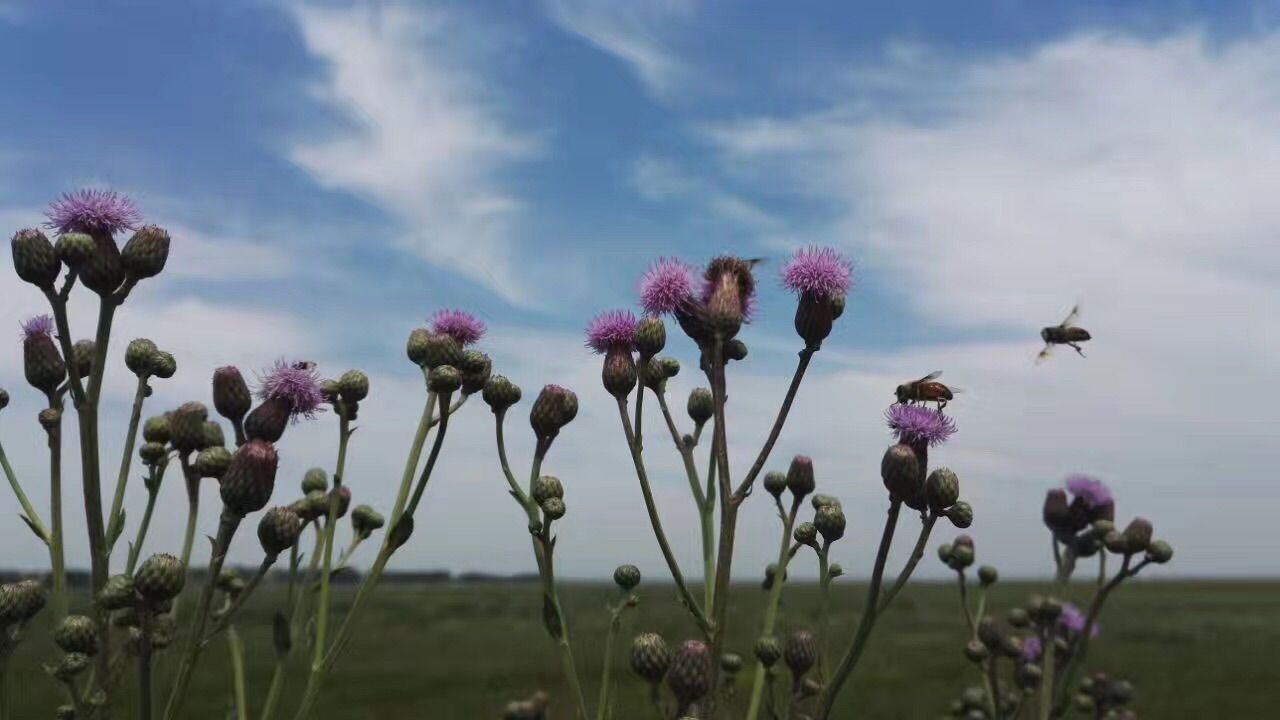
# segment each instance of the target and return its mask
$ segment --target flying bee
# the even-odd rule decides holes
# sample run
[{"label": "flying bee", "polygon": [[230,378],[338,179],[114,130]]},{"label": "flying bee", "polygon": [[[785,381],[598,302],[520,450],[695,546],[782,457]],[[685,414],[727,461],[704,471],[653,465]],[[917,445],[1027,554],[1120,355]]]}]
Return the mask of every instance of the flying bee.
[{"label": "flying bee", "polygon": [[1046,346],[1037,356],[1036,363],[1042,362],[1049,357],[1053,348],[1058,345],[1066,345],[1074,349],[1081,357],[1085,357],[1080,344],[1091,339],[1091,334],[1086,329],[1076,326],[1080,313],[1077,304],[1059,325],[1042,328],[1040,335]]},{"label": "flying bee", "polygon": [[941,376],[942,371],[936,371],[917,380],[898,385],[895,391],[896,399],[901,404],[936,402],[939,410],[943,409],[959,390],[948,386],[936,380]]}]

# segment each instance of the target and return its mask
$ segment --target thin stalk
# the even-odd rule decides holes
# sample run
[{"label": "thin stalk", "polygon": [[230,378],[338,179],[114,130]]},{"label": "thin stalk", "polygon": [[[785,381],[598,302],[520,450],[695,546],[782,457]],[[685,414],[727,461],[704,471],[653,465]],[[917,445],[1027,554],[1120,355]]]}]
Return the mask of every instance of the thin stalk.
[{"label": "thin stalk", "polygon": [[709,485],[705,493],[702,488],[693,453],[697,438],[696,432],[694,445],[687,445],[677,427],[667,402],[665,392],[655,391],[659,405],[674,443],[681,457],[690,487],[699,515],[701,545],[703,560],[704,608],[711,608],[713,601],[713,584],[711,579],[714,575],[715,561],[714,528],[712,514],[714,507],[713,486]]},{"label": "thin stalk", "polygon": [[[327,633],[330,610],[331,584],[330,574],[332,567],[334,536],[337,524],[339,504],[337,500],[337,491],[341,489],[348,446],[351,433],[349,420],[338,404],[339,418],[339,436],[337,460],[333,477],[333,488],[325,528],[324,553],[323,568],[320,579],[320,591],[318,605],[318,615],[313,658],[313,671],[321,664],[327,645]],[[408,512],[412,515],[413,505]],[[443,420],[447,423],[447,414]],[[445,425],[442,421],[442,432]]]},{"label": "thin stalk", "polygon": [[245,673],[243,653],[243,645],[234,625],[228,628],[227,640],[231,664],[233,691],[237,719],[243,718],[247,720],[249,717],[245,681]]},{"label": "thin stalk", "polygon": [[[188,502],[188,514],[180,560],[185,571],[190,578],[190,563],[199,516],[200,490],[200,476],[191,466],[186,453],[179,453],[179,460],[184,479]],[[174,599],[173,617],[177,620],[182,603],[182,595]]]},{"label": "thin stalk", "polygon": [[636,390],[636,402],[634,413],[635,445],[642,453],[643,449],[643,407],[645,391],[643,379],[645,367],[651,358],[641,355],[638,364],[640,372],[637,373],[637,378],[635,386]]},{"label": "thin stalk", "polygon": [[556,618],[556,624],[558,628],[555,639],[563,670],[570,694],[576,704],[576,717],[580,720],[586,720],[590,717],[585,698],[576,667],[567,625],[556,587],[554,571],[554,543],[550,533],[552,523],[550,518],[545,518],[540,540],[543,548],[542,579],[544,596]]},{"label": "thin stalk", "polygon": [[[65,547],[63,521],[62,492],[62,423],[60,418],[56,425],[48,431],[48,444],[50,452],[50,494],[51,536],[48,544],[50,553],[53,578],[52,587],[52,606],[55,624],[67,615],[68,605],[67,580],[65,566]],[[50,396],[50,407],[61,410],[62,400]]]},{"label": "thin stalk", "polygon": [[970,632],[970,639],[975,638],[977,633],[977,624],[969,606],[967,587],[967,581],[964,569],[956,570],[958,579],[958,585],[961,605],[965,620]]},{"label": "thin stalk", "polygon": [[[783,529],[771,588],[760,636],[769,636],[773,634],[777,618],[790,552],[791,536],[796,517],[803,499],[797,495],[793,499],[790,511],[784,514],[779,504],[779,514],[783,522]],[[762,706],[764,688],[768,670],[758,659],[746,716],[747,720],[757,720]]]},{"label": "thin stalk", "polygon": [[[1040,692],[1038,718],[1047,720],[1051,717],[1055,693],[1056,652],[1052,628],[1050,628],[1042,644],[1043,650],[1043,673]],[[1053,541],[1056,565],[1056,581],[1057,591],[1060,597],[1066,587],[1075,568],[1075,554],[1069,546],[1059,554],[1056,536]]]},{"label": "thin stalk", "polygon": [[[274,716],[283,686],[284,678],[290,651],[276,647],[276,659],[270,685],[262,708],[261,720],[271,720]],[[285,609],[289,613],[285,618],[285,624],[292,628],[294,605],[294,595],[298,573],[299,561],[298,543],[291,548]],[[291,629],[290,636],[291,642],[293,633]]]},{"label": "thin stalk", "polygon": [[601,686],[597,710],[597,720],[607,720],[610,716],[610,709],[611,677],[613,662],[613,648],[615,639],[620,629],[622,614],[626,607],[627,601],[625,597],[611,611],[611,619],[605,641],[602,665]]},{"label": "thin stalk", "polygon": [[136,539],[130,548],[127,564],[126,572],[132,574],[135,568],[151,523],[158,496],[158,483],[155,491],[149,491],[147,501],[141,522],[138,527]]},{"label": "thin stalk", "polygon": [[50,533],[41,520],[39,515],[31,504],[9,462],[2,443],[0,443],[0,465],[23,512],[35,528],[42,541],[48,545],[50,541]]},{"label": "thin stalk", "polygon": [[[388,528],[394,528],[403,512],[411,490],[414,476],[421,457],[421,453],[432,425],[432,415],[437,402],[437,396],[435,392],[428,391],[426,403],[406,461],[396,502],[389,518]],[[384,545],[389,542],[390,532],[384,538]]]},{"label": "thin stalk", "polygon": [[843,686],[854,669],[866,645],[878,615],[878,602],[886,563],[900,511],[901,501],[892,499],[874,566],[864,611],[852,643],[820,696],[820,710],[817,717],[821,720],[827,720],[831,715],[835,700]]},{"label": "thin stalk", "polygon": [[625,398],[618,398],[617,405],[627,442],[639,482],[652,529],[669,570],[685,605],[704,634],[713,635],[704,612],[688,589],[681,570],[664,531],[640,450],[636,444],[635,436],[630,424]]},{"label": "thin stalk", "polygon": [[1003,720],[1003,716],[1000,698],[1001,694],[997,662],[997,655],[991,655],[987,661],[987,681],[989,684],[988,690],[991,702],[992,717],[996,720]]},{"label": "thin stalk", "polygon": [[265,700],[260,720],[272,720],[275,714],[275,710],[278,705],[282,689],[286,665],[283,657],[278,657],[273,671],[272,678]]},{"label": "thin stalk", "polygon": [[886,591],[879,604],[878,612],[883,612],[908,582],[914,570],[924,555],[931,532],[939,517],[937,513],[931,511],[923,520],[921,530],[912,552],[906,564],[891,587]]},{"label": "thin stalk", "polygon": [[[410,518],[414,515],[424,495],[433,468],[430,464],[423,469],[418,479],[411,499],[405,512]],[[443,435],[447,430],[451,413],[444,413],[439,419],[438,435]],[[438,401],[443,405],[449,402],[449,393],[441,393]]]},{"label": "thin stalk", "polygon": [[699,510],[703,555],[704,574],[703,578],[705,602],[703,608],[714,608],[715,586],[714,581],[717,549],[715,544],[714,525],[715,521],[713,516],[716,508],[717,458],[713,442],[708,454],[708,469],[706,475],[706,484],[704,496],[707,501]]},{"label": "thin stalk", "polygon": [[326,533],[320,521],[316,519],[314,527],[315,540],[308,564],[304,582],[291,604],[292,609],[290,613],[292,632],[296,635],[300,630],[297,624],[302,616],[309,595],[307,591],[314,583],[318,576],[320,560],[322,556]]},{"label": "thin stalk", "polygon": [[141,624],[141,635],[138,656],[139,700],[139,714],[140,720],[151,720],[152,716],[153,693],[152,686],[152,652],[150,614],[148,610],[140,614]]},{"label": "thin stalk", "polygon": [[[703,506],[706,502],[694,462],[692,447],[686,445],[675,423],[663,392],[655,392],[663,415],[674,444],[681,457],[691,491],[698,506]],[[637,432],[637,446],[639,443],[639,437]]]},{"label": "thin stalk", "polygon": [[[123,503],[136,441],[137,433],[141,418],[143,404],[149,390],[145,376],[139,376],[131,411],[130,420],[127,431],[112,505],[108,517],[107,536],[112,547],[122,529],[120,526],[123,522]],[[108,553],[113,548],[108,547]]]},{"label": "thin stalk", "polygon": [[821,678],[826,678],[830,670],[829,665],[830,659],[829,624],[830,588],[831,584],[829,556],[830,543],[824,540],[823,544],[818,552],[820,578],[819,593],[819,621],[820,641],[819,670]]},{"label": "thin stalk", "polygon": [[235,616],[242,608],[276,561],[277,555],[266,555],[254,574],[243,589],[220,615],[214,625],[203,639],[202,644],[206,645],[218,634],[224,630],[230,631]]}]

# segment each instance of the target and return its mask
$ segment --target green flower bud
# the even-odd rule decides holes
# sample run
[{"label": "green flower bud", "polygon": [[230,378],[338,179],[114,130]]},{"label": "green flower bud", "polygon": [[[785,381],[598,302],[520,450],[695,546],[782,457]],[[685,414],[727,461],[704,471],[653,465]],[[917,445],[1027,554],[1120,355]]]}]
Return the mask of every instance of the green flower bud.
[{"label": "green flower bud", "polygon": [[127,345],[125,355],[125,364],[132,373],[139,377],[145,377],[151,374],[158,348],[152,341],[146,338],[136,338]]},{"label": "green flower bud", "polygon": [[[441,333],[437,334],[428,334],[425,339],[419,340],[422,344],[422,360],[421,365],[429,369],[445,366],[458,367],[462,361],[462,348],[456,339],[446,334]],[[411,346],[415,340],[411,335]]]},{"label": "green flower bud", "polygon": [[540,505],[547,499],[556,498],[563,498],[564,494],[563,487],[560,480],[553,476],[545,475],[539,477],[533,481],[531,489],[531,495],[534,501]]},{"label": "green flower bud", "polygon": [[324,401],[334,405],[340,403],[341,388],[337,380],[330,379],[321,381],[319,388]]},{"label": "green flower bud", "polygon": [[24,375],[29,384],[34,388],[46,394],[54,392],[67,375],[67,366],[52,337],[46,334],[35,333],[27,336],[23,341]]},{"label": "green flower bud", "polygon": [[125,270],[131,278],[142,279],[156,276],[164,269],[169,252],[170,237],[167,231],[153,225],[147,225],[139,229],[126,243],[121,251],[121,261]]},{"label": "green flower bud", "polygon": [[81,653],[91,656],[96,654],[99,646],[97,629],[93,620],[87,616],[79,615],[66,616],[55,630],[53,635],[54,641],[65,653]]},{"label": "green flower bud", "polygon": [[946,510],[945,514],[955,527],[962,529],[970,527],[973,521],[973,511],[971,506],[966,502],[962,501],[958,501],[950,508]]},{"label": "green flower bud", "polygon": [[174,599],[181,593],[186,581],[186,569],[175,556],[167,554],[157,554],[151,556],[138,567],[134,579],[134,587],[139,596],[151,603],[155,604]]},{"label": "green flower bud", "polygon": [[843,574],[843,570],[842,566],[838,563],[831,563],[828,569],[828,573],[829,577],[833,579],[839,577]]},{"label": "green flower bud", "polygon": [[1150,543],[1146,553],[1146,559],[1153,563],[1160,564],[1164,564],[1170,561],[1173,556],[1173,549],[1169,543],[1163,540],[1155,540]]},{"label": "green flower bud", "polygon": [[724,353],[727,360],[732,361],[740,361],[745,359],[748,355],[748,346],[741,340],[736,338],[725,344]]},{"label": "green flower bud", "polygon": [[233,597],[238,596],[245,588],[245,582],[238,572],[233,569],[223,567],[215,583],[216,589]]},{"label": "green flower bud", "polygon": [[522,393],[519,387],[502,375],[491,376],[486,382],[482,391],[482,398],[494,413],[504,412],[513,405],[519,402]]},{"label": "green flower bud", "polygon": [[83,233],[68,233],[60,236],[55,244],[55,251],[61,260],[72,268],[77,268],[88,262],[92,257],[95,251],[95,244],[93,238]]},{"label": "green flower bud", "polygon": [[841,507],[841,503],[836,497],[825,494],[814,494],[810,500],[811,505],[815,512],[824,506],[833,505],[837,507]]},{"label": "green flower bud", "polygon": [[630,667],[637,675],[652,685],[661,682],[671,665],[671,652],[665,640],[659,635],[655,633],[644,633],[635,638],[632,645],[630,657]]},{"label": "green flower bud", "polygon": [[959,480],[955,473],[947,468],[939,468],[930,473],[926,481],[925,489],[926,499],[930,508],[936,512],[941,512],[951,507],[959,500]]},{"label": "green flower bud", "polygon": [[11,609],[17,622],[24,622],[29,621],[37,615],[45,606],[47,602],[47,591],[41,583],[35,580],[27,579],[10,585],[13,589],[13,605]]},{"label": "green flower bud", "polygon": [[418,328],[411,331],[406,343],[406,353],[409,360],[416,365],[423,367],[427,356],[427,350],[428,342],[431,336],[430,331],[424,328]]},{"label": "green flower bud", "polygon": [[1024,628],[1029,625],[1030,619],[1026,610],[1022,608],[1015,607],[1009,610],[1007,618],[1010,625],[1016,628]]},{"label": "green flower bud", "polygon": [[816,487],[816,482],[812,460],[808,456],[796,455],[792,460],[787,475],[786,482],[788,490],[797,498],[801,498],[813,492]]},{"label": "green flower bud", "polygon": [[301,489],[304,495],[307,495],[314,491],[327,491],[329,487],[328,475],[324,469],[318,467],[314,467],[307,470],[301,483]]},{"label": "green flower bud", "polygon": [[353,369],[345,372],[337,381],[339,392],[342,398],[351,402],[358,402],[366,398],[369,392],[369,380],[366,374],[358,370]]},{"label": "green flower bud", "polygon": [[16,232],[11,241],[12,257],[16,273],[22,280],[42,288],[51,288],[60,273],[62,264],[52,244],[44,234],[36,229],[26,229]]},{"label": "green flower bud", "polygon": [[199,452],[193,465],[193,469],[202,477],[209,478],[221,478],[228,471],[232,458],[232,454],[227,448],[220,446],[213,446]]},{"label": "green flower bud", "polygon": [[167,449],[164,444],[155,442],[146,442],[139,448],[139,454],[144,464],[152,466],[161,464],[167,454]]},{"label": "green flower bud", "polygon": [[614,581],[624,593],[630,592],[641,583],[641,574],[639,569],[635,565],[625,564],[616,568],[613,575]]},{"label": "green flower bud", "polygon": [[704,642],[697,640],[688,640],[683,643],[675,653],[666,677],[667,684],[676,700],[678,713],[686,711],[690,705],[705,696],[712,687],[712,658],[710,647]]},{"label": "green flower bud", "polygon": [[639,378],[644,387],[649,389],[657,393],[665,393],[667,377],[661,366],[659,359],[653,358],[649,359],[644,359],[637,367]]},{"label": "green flower bud", "polygon": [[763,485],[766,491],[776,498],[779,498],[786,489],[787,485],[787,477],[785,473],[774,471],[766,474],[763,481]]},{"label": "green flower bud", "polygon": [[92,372],[96,351],[96,345],[94,341],[89,339],[83,339],[78,341],[73,345],[72,354],[73,361],[69,369],[74,371],[79,378],[89,377]]},{"label": "green flower bud", "polygon": [[818,531],[814,523],[810,522],[802,522],[796,526],[793,532],[793,538],[797,543],[808,546],[816,547],[816,539]]},{"label": "green flower bud", "polygon": [[169,442],[170,434],[170,425],[168,415],[159,415],[147,419],[143,426],[143,440],[149,443],[157,443],[163,445]]},{"label": "green flower bud", "polygon": [[975,663],[982,663],[989,657],[990,653],[986,646],[981,642],[977,640],[972,640],[965,646],[964,653],[966,658]]},{"label": "green flower bud", "polygon": [[679,374],[681,367],[679,362],[676,358],[670,357],[661,357],[656,360],[662,371],[663,375],[667,380],[675,377]]},{"label": "green flower bud", "polygon": [[464,352],[460,369],[463,375],[462,382],[462,389],[464,394],[469,395],[482,391],[491,375],[492,369],[492,362],[489,356],[482,352],[472,349]]},{"label": "green flower bud", "polygon": [[60,424],[62,415],[62,411],[57,408],[44,408],[38,414],[38,421],[42,428],[51,432],[58,428]]},{"label": "green flower bud", "polygon": [[206,421],[203,431],[203,440],[202,449],[206,448],[225,447],[226,443],[225,435],[221,426],[215,421]]},{"label": "green flower bud", "polygon": [[125,280],[125,271],[122,263],[119,249],[111,235],[104,233],[90,233],[93,249],[86,261],[77,268],[82,285],[99,295],[105,297],[114,293]]},{"label": "green flower bud", "polygon": [[302,532],[302,519],[292,509],[285,507],[274,507],[267,511],[260,520],[258,527],[258,538],[265,554],[269,557],[274,557],[294,546]]},{"label": "green flower bud", "polygon": [[547,385],[542,389],[532,406],[530,416],[530,423],[538,439],[550,439],[555,437],[561,429],[576,417],[578,410],[578,398],[572,391],[557,385]]},{"label": "green flower bud", "polygon": [[336,512],[335,514],[338,519],[346,516],[351,502],[351,491],[349,487],[345,486],[333,488],[329,494],[330,502],[337,502]]},{"label": "green flower bud", "polygon": [[988,587],[996,583],[998,579],[998,571],[994,566],[988,565],[979,566],[978,573],[978,577],[983,587]]},{"label": "green flower bud", "polygon": [[798,678],[803,677],[813,666],[816,662],[818,654],[817,641],[811,632],[804,630],[797,630],[788,635],[784,649],[783,659],[793,675]]},{"label": "green flower bud", "polygon": [[135,595],[133,576],[126,574],[111,576],[98,593],[96,600],[99,607],[107,611],[119,610],[134,605]]},{"label": "green flower bud", "polygon": [[356,507],[351,513],[353,532],[359,537],[367,538],[375,531],[382,528],[385,523],[384,517],[370,506],[365,503]]},{"label": "green flower bud", "polygon": [[461,386],[462,379],[461,374],[456,368],[450,365],[438,365],[431,368],[428,375],[427,386],[430,391],[443,395],[447,395],[458,390]]},{"label": "green flower bud", "polygon": [[1152,524],[1144,518],[1134,518],[1125,529],[1123,533],[1128,552],[1135,553],[1146,551],[1152,541],[1153,529]]},{"label": "green flower bud", "polygon": [[197,450],[202,447],[205,439],[204,426],[207,419],[207,409],[203,404],[196,402],[187,402],[169,414],[169,421],[170,441],[174,448],[185,454]]},{"label": "green flower bud", "polygon": [[225,366],[215,369],[212,378],[212,393],[215,410],[221,415],[234,423],[242,421],[252,407],[252,396],[247,384],[238,368],[231,366]]},{"label": "green flower bud", "polygon": [[814,517],[814,525],[827,543],[832,543],[843,537],[846,527],[846,519],[841,507],[837,505],[824,505],[817,510]]},{"label": "green flower bud", "polygon": [[739,654],[731,652],[726,652],[721,655],[720,664],[721,668],[727,675],[732,676],[739,672],[743,666],[743,658]]},{"label": "green flower bud", "polygon": [[91,660],[88,654],[79,652],[70,652],[60,658],[57,664],[48,669],[50,674],[57,679],[64,682],[70,681],[90,666]]},{"label": "green flower bud", "polygon": [[753,649],[756,658],[766,668],[772,667],[782,656],[783,652],[781,644],[775,636],[763,636],[757,639]]},{"label": "green flower bud", "polygon": [[260,440],[250,440],[236,450],[220,483],[220,494],[226,509],[242,517],[265,507],[272,494],[278,465],[278,454],[270,443]]},{"label": "green flower bud", "polygon": [[606,354],[603,361],[601,375],[604,388],[613,396],[620,399],[627,397],[636,385],[637,371],[635,360],[630,350],[626,348],[612,348]]},{"label": "green flower bud", "polygon": [[905,501],[918,495],[922,487],[922,470],[914,450],[906,444],[896,444],[887,449],[882,459],[881,472],[884,485],[894,499]]},{"label": "green flower bud", "polygon": [[955,569],[961,569],[969,567],[974,562],[975,554],[973,547],[970,545],[964,545],[954,544],[951,549],[949,560],[949,564]]},{"label": "green flower bud", "polygon": [[172,377],[176,374],[177,368],[176,360],[172,354],[164,351],[157,351],[153,361],[152,374],[156,377],[162,379],[167,379]]},{"label": "green flower bud", "polygon": [[704,424],[714,416],[714,402],[711,390],[702,386],[691,391],[687,403],[687,412],[690,418],[698,425]]},{"label": "green flower bud", "polygon": [[938,546],[937,553],[939,560],[950,566],[953,546],[949,543],[945,543]]},{"label": "green flower bud", "polygon": [[552,497],[540,503],[541,509],[548,520],[552,521],[560,519],[566,513],[567,509],[563,499]]}]

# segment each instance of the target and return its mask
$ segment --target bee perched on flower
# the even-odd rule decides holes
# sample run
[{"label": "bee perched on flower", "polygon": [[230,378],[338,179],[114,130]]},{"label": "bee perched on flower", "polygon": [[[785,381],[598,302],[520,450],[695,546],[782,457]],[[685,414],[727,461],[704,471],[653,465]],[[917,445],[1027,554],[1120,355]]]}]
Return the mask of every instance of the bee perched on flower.
[{"label": "bee perched on flower", "polygon": [[244,426],[246,437],[274,443],[280,439],[290,421],[296,421],[301,418],[313,418],[326,400],[321,389],[319,376],[314,364],[306,361],[287,362],[279,359],[270,370],[260,376],[258,393],[261,403],[245,417]]}]

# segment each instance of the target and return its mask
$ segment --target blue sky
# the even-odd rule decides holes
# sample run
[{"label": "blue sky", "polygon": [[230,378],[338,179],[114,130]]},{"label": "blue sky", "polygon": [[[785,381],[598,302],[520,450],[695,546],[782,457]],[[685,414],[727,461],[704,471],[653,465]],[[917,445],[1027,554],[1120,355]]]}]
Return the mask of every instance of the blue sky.
[{"label": "blue sky", "polygon": [[[332,372],[358,365],[376,377],[364,463],[371,478],[395,477],[418,394],[400,349],[406,332],[438,306],[469,307],[491,324],[494,359],[530,392],[543,382],[568,382],[584,397],[584,428],[557,468],[572,490],[567,539],[617,532],[616,543],[580,543],[564,566],[584,576],[636,559],[659,571],[620,439],[578,331],[597,309],[634,304],[635,280],[654,255],[703,259],[722,251],[766,257],[760,318],[748,334],[753,359],[741,369],[742,420],[734,451],[747,456],[777,401],[794,353],[789,302],[772,275],[792,248],[809,243],[835,244],[857,261],[857,291],[775,456],[810,452],[855,519],[845,567],[858,568],[881,509],[873,472],[884,437],[876,422],[896,382],[938,368],[968,391],[955,410],[963,431],[943,459],[965,478],[995,560],[1016,573],[1039,573],[1044,559],[1016,551],[1037,538],[1036,510],[1043,488],[1073,470],[1100,475],[1176,544],[1181,574],[1258,572],[1269,567],[1257,550],[1276,491],[1257,479],[1276,443],[1265,401],[1240,403],[1280,370],[1276,340],[1257,331],[1279,299],[1275,160],[1280,159],[1279,9],[1272,3],[972,3],[558,2],[295,3],[291,2],[0,2],[0,217],[8,231],[40,221],[39,209],[59,192],[90,184],[120,188],[175,234],[173,268],[137,299],[125,327],[174,349],[185,371],[158,394],[157,404],[199,395],[216,363],[262,366],[280,354],[313,356]],[[437,493],[439,516],[406,563],[525,570],[518,511],[495,482],[484,413],[474,410]],[[1055,321],[1079,298],[1099,339],[1089,361],[1067,356],[1033,369],[1036,330]],[[332,429],[322,423],[297,431],[290,469],[330,463]],[[691,519],[673,457],[654,460],[673,524]],[[39,308],[39,295],[6,277],[0,321],[10,325]],[[36,435],[20,420],[35,400],[24,398],[0,422],[7,448]],[[16,353],[0,365],[0,383],[22,396]],[[435,542],[477,529],[486,540],[452,552]],[[390,481],[370,479],[367,499],[385,501]],[[21,530],[3,529],[7,549],[31,544]],[[766,557],[771,529],[742,552]],[[487,507],[462,524],[455,505]],[[28,475],[39,472],[38,457],[16,459]],[[0,560],[23,562],[23,550],[3,551]],[[766,507],[752,517],[769,529]]]}]

